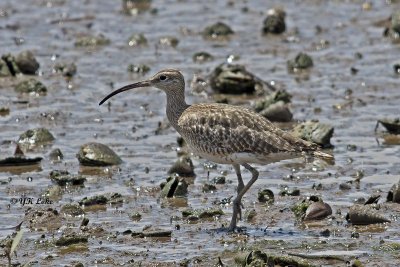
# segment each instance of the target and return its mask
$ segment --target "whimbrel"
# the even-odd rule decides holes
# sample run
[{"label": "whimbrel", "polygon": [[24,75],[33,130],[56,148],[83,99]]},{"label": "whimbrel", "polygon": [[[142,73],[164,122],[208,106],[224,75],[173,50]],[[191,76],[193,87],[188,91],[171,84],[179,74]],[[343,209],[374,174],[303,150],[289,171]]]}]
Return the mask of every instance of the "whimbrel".
[{"label": "whimbrel", "polygon": [[[207,103],[188,105],[185,100],[185,84],[183,75],[176,69],[166,69],[159,72],[147,80],[128,85],[112,92],[101,101],[100,105],[113,96],[117,94],[134,88],[151,86],[160,89],[166,93],[167,101],[166,114],[170,123],[184,139],[194,154],[211,161],[222,164],[232,164],[238,178],[237,195],[233,202],[233,214],[228,230],[232,231],[236,228],[238,217],[241,217],[241,199],[258,178],[259,172],[249,163],[259,163],[266,164],[293,157],[307,152],[318,157],[332,158],[331,155],[321,152],[316,144],[310,143],[295,137],[280,129],[260,115],[246,108],[225,104]],[[241,173],[240,165],[251,172],[252,176],[248,183],[244,184]]]}]

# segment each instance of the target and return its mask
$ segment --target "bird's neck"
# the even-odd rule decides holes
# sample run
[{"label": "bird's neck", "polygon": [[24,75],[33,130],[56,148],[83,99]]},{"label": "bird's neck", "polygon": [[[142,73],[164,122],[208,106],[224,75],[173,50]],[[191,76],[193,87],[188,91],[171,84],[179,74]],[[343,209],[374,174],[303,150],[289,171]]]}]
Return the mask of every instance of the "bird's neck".
[{"label": "bird's neck", "polygon": [[186,102],[184,92],[180,93],[182,94],[168,94],[167,92],[167,104],[166,111],[167,117],[172,126],[179,132],[178,120],[181,115],[189,106]]}]

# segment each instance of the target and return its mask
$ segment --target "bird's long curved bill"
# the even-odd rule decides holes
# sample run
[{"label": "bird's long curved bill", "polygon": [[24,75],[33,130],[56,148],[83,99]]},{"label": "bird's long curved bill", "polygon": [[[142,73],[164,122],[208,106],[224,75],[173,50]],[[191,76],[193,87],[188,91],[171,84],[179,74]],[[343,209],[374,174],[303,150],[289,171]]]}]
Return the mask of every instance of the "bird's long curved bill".
[{"label": "bird's long curved bill", "polygon": [[128,85],[114,91],[108,95],[102,100],[100,101],[99,105],[101,105],[110,98],[115,95],[128,90],[141,87],[145,87],[150,86],[150,82],[148,81],[141,81],[143,82],[139,82],[132,84]]}]

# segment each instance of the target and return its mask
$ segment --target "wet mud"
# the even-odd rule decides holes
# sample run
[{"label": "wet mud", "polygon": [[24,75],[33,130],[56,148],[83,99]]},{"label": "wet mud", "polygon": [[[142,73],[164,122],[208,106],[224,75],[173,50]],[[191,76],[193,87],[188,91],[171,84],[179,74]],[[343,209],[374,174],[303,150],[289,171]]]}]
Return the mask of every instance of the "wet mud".
[{"label": "wet mud", "polygon": [[[179,1],[33,0],[21,1],[1,0],[0,8],[0,163],[0,184],[0,266],[75,266],[264,266],[281,266],[287,264],[302,266],[400,266],[400,163],[400,138],[396,129],[399,115],[400,79],[397,69],[399,49],[398,19],[399,1],[219,1]],[[221,102],[252,107],[273,91],[290,93],[289,101],[282,102],[286,116],[277,124],[288,131],[306,121],[318,122],[328,130],[329,139],[324,138],[325,151],[334,155],[334,162],[302,158],[285,160],[259,167],[260,178],[243,199],[243,217],[236,232],[228,234],[224,229],[230,222],[237,181],[233,167],[208,162],[191,154],[168,123],[165,114],[165,95],[156,89],[142,88],[111,99],[106,105],[98,106],[99,101],[114,89],[144,78],[164,68],[178,68],[185,74],[187,103]],[[248,92],[213,91],[210,79],[214,70],[223,63],[243,66],[257,84]],[[92,144],[103,145],[107,161],[91,157]],[[47,138],[35,138],[34,129],[45,129]],[[183,156],[189,156],[191,162],[179,160]],[[300,61],[298,54],[311,57]],[[236,82],[234,73],[227,81]],[[246,181],[251,173],[242,172]]]}]

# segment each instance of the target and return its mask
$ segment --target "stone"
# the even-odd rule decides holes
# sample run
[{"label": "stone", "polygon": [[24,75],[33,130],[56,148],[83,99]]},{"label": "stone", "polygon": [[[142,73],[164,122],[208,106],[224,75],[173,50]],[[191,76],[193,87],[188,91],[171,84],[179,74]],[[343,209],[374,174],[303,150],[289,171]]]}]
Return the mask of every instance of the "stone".
[{"label": "stone", "polygon": [[225,38],[235,33],[234,32],[227,24],[220,22],[218,22],[214,24],[206,27],[203,31],[203,33],[202,33],[205,38],[214,39]]},{"label": "stone", "polygon": [[268,34],[270,33],[275,34],[279,34],[283,33],[286,29],[285,17],[286,15],[285,11],[281,9],[277,8],[276,9],[272,9],[268,10],[267,15],[263,23],[263,27],[262,30],[263,34]]},{"label": "stone", "polygon": [[31,51],[27,50],[20,53],[15,57],[15,61],[19,69],[23,74],[27,74],[34,75],[38,70],[40,66],[40,65]]},{"label": "stone", "polygon": [[246,70],[244,66],[236,64],[223,63],[215,68],[210,77],[210,83],[211,87],[214,91],[218,93],[231,94],[251,94],[255,92],[257,82],[255,76]]},{"label": "stone", "polygon": [[15,91],[18,93],[23,93],[30,94],[28,93],[44,94],[48,91],[47,90],[46,86],[39,81],[33,78],[30,78],[30,79],[23,81],[19,83],[15,86]]},{"label": "stone", "polygon": [[31,146],[45,144],[49,143],[55,140],[54,136],[50,133],[50,131],[45,128],[34,128],[36,129],[32,129],[28,130],[22,134],[20,136],[18,140],[18,144]]},{"label": "stone", "polygon": [[168,174],[178,174],[179,176],[190,177],[194,177],[195,175],[193,163],[189,156],[181,156],[171,167],[168,171]]},{"label": "stone", "polygon": [[112,149],[105,145],[100,143],[91,142],[81,146],[79,151],[77,157],[81,165],[90,166],[103,166],[118,165],[122,163],[121,159]]},{"label": "stone", "polygon": [[329,125],[314,121],[308,121],[295,126],[294,129],[290,132],[295,136],[304,139],[304,140],[316,143],[324,147],[329,147],[331,146],[330,141],[334,131],[333,127]]}]

